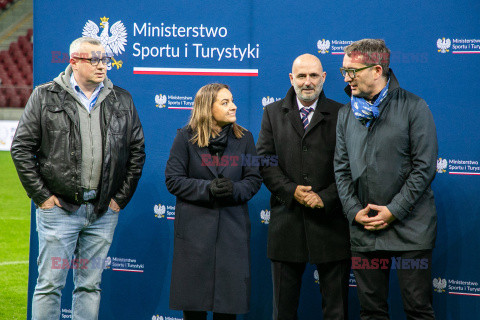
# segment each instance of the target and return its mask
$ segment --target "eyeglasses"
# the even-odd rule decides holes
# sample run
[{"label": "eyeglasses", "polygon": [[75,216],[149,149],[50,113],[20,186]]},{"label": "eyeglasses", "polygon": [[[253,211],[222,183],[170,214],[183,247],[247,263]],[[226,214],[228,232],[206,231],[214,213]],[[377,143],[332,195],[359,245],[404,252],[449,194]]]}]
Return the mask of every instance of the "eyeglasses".
[{"label": "eyeglasses", "polygon": [[106,57],[100,58],[96,57],[88,58],[76,57],[74,58],[79,59],[89,61],[92,66],[96,66],[98,65],[100,61],[105,65],[109,65],[107,64],[111,62],[111,57]]},{"label": "eyeglasses", "polygon": [[340,71],[343,77],[345,77],[348,73],[348,76],[352,79],[354,79],[356,77],[356,73],[363,70],[376,66],[377,65],[370,65],[372,66],[368,66],[356,69],[350,68],[340,68]]}]

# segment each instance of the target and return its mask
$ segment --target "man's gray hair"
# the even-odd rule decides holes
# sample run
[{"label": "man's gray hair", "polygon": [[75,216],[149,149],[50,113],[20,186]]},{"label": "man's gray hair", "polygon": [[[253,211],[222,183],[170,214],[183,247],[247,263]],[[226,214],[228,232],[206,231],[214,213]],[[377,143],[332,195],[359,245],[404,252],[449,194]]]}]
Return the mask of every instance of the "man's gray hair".
[{"label": "man's gray hair", "polygon": [[76,39],[71,43],[69,51],[70,58],[72,58],[74,53],[78,54],[80,48],[83,43],[87,43],[98,46],[103,46],[101,42],[101,41],[91,37],[81,37]]},{"label": "man's gray hair", "polygon": [[361,63],[367,65],[378,65],[382,66],[383,70],[382,75],[386,77],[388,73],[389,69],[390,55],[390,51],[387,47],[384,40],[380,39],[362,39],[351,44],[344,49],[345,54],[352,58],[352,62]]}]

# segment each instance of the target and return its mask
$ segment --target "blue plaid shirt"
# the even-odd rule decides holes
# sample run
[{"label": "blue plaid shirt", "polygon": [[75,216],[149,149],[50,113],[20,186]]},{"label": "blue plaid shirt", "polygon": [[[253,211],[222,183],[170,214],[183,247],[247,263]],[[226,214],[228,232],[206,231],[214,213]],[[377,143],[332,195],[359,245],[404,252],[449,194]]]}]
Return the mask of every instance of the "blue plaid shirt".
[{"label": "blue plaid shirt", "polygon": [[93,108],[96,102],[100,92],[103,88],[104,86],[103,82],[100,83],[94,91],[89,100],[81,89],[75,79],[74,76],[73,71],[70,78],[70,83],[76,94],[88,112],[90,112]]}]

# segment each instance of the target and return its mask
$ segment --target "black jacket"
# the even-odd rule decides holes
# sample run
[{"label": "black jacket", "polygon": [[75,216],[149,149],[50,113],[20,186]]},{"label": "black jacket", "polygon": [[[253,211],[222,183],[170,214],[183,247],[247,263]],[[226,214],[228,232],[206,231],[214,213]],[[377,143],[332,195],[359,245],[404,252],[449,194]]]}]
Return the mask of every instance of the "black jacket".
[{"label": "black jacket", "polygon": [[[323,90],[319,97],[318,103],[309,126],[304,130],[296,100],[296,95],[292,86],[285,98],[267,106],[264,111],[257,147],[257,151],[260,156],[278,156],[278,166],[267,166],[260,169],[265,184],[271,192],[271,217],[268,230],[268,258],[275,260],[297,262],[321,263],[349,259],[349,238],[347,221],[342,213],[334,176],[333,160],[335,147],[335,132],[338,110],[342,105],[325,97]],[[297,185],[305,185],[312,186],[314,192],[318,193],[326,206],[321,209],[310,209],[298,203],[293,197]]]},{"label": "black jacket", "polygon": [[[83,202],[83,196],[81,186],[81,160],[82,154],[78,110],[73,96],[62,88],[58,83],[53,81],[37,87],[31,95],[20,121],[12,143],[11,154],[20,179],[28,195],[38,206],[53,195],[57,196],[65,209],[73,211]],[[112,197],[121,208],[125,207],[133,195],[140,177],[145,159],[143,130],[130,94],[121,88],[113,86],[112,90],[101,103],[101,120],[103,155],[101,178],[94,210],[99,214],[105,213]]]},{"label": "black jacket", "polygon": [[[335,160],[335,171],[338,190],[345,214],[349,221],[352,251],[364,251],[387,250],[398,251],[430,249],[434,247],[436,235],[436,211],[433,193],[430,186],[435,176],[438,146],[435,126],[432,115],[425,101],[417,96],[401,88],[394,74],[390,71],[390,83],[387,96],[379,106],[380,114],[369,130],[354,117],[350,102],[339,111]],[[370,203],[387,207],[397,219],[384,230],[368,231],[354,220],[357,213]],[[348,86],[347,94],[352,94]]]}]

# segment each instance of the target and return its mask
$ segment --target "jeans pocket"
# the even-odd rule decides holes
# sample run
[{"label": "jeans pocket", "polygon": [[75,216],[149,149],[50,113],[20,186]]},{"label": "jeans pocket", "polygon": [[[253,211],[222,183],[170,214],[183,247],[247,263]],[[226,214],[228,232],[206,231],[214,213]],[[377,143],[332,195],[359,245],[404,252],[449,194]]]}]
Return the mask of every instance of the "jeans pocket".
[{"label": "jeans pocket", "polygon": [[120,211],[116,211],[114,210],[109,206],[107,210],[107,213],[114,214],[119,214]]},{"label": "jeans pocket", "polygon": [[38,207],[39,214],[40,213],[50,214],[54,213],[57,206],[55,204],[53,207],[49,208],[44,208]]}]

